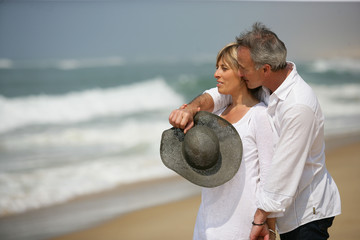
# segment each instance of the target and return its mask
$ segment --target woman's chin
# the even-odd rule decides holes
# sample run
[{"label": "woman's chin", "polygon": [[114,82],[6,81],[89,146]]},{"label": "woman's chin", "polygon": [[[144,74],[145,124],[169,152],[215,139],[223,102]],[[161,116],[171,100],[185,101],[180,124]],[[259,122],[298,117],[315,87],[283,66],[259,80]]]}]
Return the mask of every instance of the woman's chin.
[{"label": "woman's chin", "polygon": [[221,94],[226,94],[224,95],[228,94],[224,91],[224,88],[223,90],[221,86],[219,86],[221,87],[217,86],[218,92]]}]

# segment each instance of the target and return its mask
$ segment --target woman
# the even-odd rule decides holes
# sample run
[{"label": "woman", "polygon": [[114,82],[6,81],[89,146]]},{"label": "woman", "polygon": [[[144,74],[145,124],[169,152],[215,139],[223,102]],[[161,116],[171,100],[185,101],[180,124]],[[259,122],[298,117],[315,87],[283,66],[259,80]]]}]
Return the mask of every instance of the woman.
[{"label": "woman", "polygon": [[[194,233],[194,240],[207,239],[223,239],[227,240],[232,239],[249,239],[254,214],[256,210],[256,196],[265,178],[272,158],[273,148],[271,127],[266,115],[266,105],[257,99],[256,94],[248,89],[244,81],[240,78],[237,60],[237,47],[236,43],[231,43],[224,47],[217,55],[216,68],[217,69],[214,75],[218,82],[217,87],[219,93],[232,96],[232,103],[225,108],[215,113],[232,123],[238,132],[242,140],[243,146],[243,155],[241,165],[236,175],[228,182],[220,186],[213,188],[202,188],[202,199],[196,221]],[[271,239],[275,239],[275,218],[269,218],[267,222],[271,233],[270,235]]]}]

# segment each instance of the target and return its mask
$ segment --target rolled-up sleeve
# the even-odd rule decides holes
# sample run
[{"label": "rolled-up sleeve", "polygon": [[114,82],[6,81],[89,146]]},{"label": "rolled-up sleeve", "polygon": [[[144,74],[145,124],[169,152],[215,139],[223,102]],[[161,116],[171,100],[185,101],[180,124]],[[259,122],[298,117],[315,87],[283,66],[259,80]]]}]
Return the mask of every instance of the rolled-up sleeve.
[{"label": "rolled-up sleeve", "polygon": [[[311,182],[313,175],[311,174],[303,174],[304,169],[313,140],[311,137],[315,135],[310,133],[314,132],[315,120],[315,116],[313,111],[308,106],[302,105],[295,105],[286,111],[282,119],[278,119],[280,128],[278,133],[279,137],[275,150],[269,173],[264,186],[257,201],[257,207],[268,212],[284,212],[287,207],[292,203],[298,190],[299,184],[300,181]],[[309,179],[301,179],[305,177]]]}]

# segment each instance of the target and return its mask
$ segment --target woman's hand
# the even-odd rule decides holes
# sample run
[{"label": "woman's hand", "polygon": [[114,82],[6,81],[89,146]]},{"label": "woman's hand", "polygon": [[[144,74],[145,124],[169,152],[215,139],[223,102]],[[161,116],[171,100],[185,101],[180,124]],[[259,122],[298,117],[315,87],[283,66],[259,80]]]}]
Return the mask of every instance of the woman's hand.
[{"label": "woman's hand", "polygon": [[276,234],[275,230],[269,229],[270,234],[269,237],[270,240],[276,240]]}]

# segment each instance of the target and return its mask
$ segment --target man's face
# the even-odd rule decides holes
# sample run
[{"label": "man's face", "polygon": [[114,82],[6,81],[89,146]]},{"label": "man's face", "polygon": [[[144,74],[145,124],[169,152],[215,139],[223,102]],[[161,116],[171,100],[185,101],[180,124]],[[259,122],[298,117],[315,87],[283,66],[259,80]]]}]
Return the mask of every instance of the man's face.
[{"label": "man's face", "polygon": [[252,59],[251,58],[250,50],[248,48],[240,46],[238,50],[238,54],[237,57],[239,65],[239,71],[240,77],[244,80],[247,85],[248,89],[253,89],[263,85],[263,80],[262,68],[256,70],[255,65]]}]

